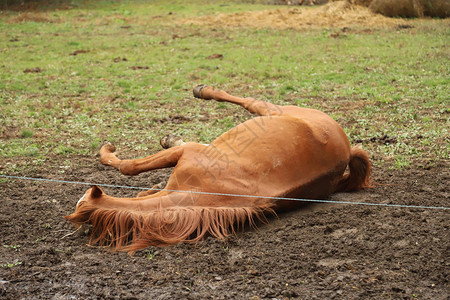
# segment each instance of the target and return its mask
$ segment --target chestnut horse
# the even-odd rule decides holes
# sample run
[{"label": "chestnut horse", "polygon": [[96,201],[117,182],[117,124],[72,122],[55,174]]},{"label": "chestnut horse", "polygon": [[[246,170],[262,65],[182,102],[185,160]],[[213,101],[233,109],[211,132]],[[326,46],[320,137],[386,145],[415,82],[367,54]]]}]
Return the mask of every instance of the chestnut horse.
[{"label": "chestnut horse", "polygon": [[[151,190],[139,193],[136,198],[118,198],[106,195],[97,185],[88,190],[78,202],[74,213],[65,217],[77,226],[86,223],[92,225],[91,243],[114,246],[115,250],[132,251],[150,246],[165,246],[183,242],[196,242],[208,233],[221,239],[234,232],[235,228],[271,212],[294,209],[299,202],[280,199],[273,199],[269,197],[283,197],[308,199],[325,199],[334,192],[355,191],[369,186],[370,166],[367,152],[355,147],[351,148],[348,138],[342,129],[331,117],[320,111],[292,106],[280,106],[249,98],[236,97],[208,86],[199,86],[194,89],[194,96],[206,100],[226,101],[240,105],[249,111],[259,116],[240,124],[217,138],[209,145],[194,143],[182,143],[145,158],[121,161],[116,155],[114,145],[106,144],[100,150],[101,163],[117,168],[122,174],[130,176],[156,169],[174,167],[165,189],[157,192]],[[348,165],[349,171],[345,173]]]}]

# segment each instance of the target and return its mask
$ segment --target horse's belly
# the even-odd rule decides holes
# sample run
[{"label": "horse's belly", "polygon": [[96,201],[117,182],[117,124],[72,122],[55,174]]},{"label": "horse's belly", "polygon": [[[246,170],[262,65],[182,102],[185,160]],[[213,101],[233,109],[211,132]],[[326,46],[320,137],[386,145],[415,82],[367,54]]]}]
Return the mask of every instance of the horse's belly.
[{"label": "horse's belly", "polygon": [[[188,168],[190,173],[198,177],[203,190],[216,191],[227,193],[240,193],[271,196],[284,195],[319,177],[323,176],[340,165],[348,163],[349,151],[348,140],[341,141],[334,132],[333,124],[325,124],[323,132],[316,132],[305,122],[299,119],[290,117],[264,117],[253,119],[241,124],[222,135],[199,153],[194,153],[186,157],[189,161],[189,166],[185,165],[183,169]],[[326,140],[317,137],[329,136]]]}]

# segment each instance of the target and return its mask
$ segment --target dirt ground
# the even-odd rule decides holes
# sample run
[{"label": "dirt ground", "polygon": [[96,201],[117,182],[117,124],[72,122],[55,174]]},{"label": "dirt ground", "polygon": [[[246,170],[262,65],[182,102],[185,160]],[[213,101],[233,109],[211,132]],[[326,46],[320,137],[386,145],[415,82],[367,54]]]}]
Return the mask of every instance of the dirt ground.
[{"label": "dirt ground", "polygon": [[[136,252],[132,257],[125,253],[112,253],[104,248],[88,246],[87,230],[74,233],[74,227],[62,217],[72,212],[77,201],[88,187],[82,185],[13,180],[0,182],[0,224],[1,230],[0,265],[0,299],[88,299],[103,298],[138,299],[414,299],[449,299],[449,213],[445,210],[378,207],[353,205],[317,204],[271,219],[269,224],[241,232],[224,242],[208,237],[197,245],[181,244],[165,248],[149,248]],[[379,185],[372,189],[360,192],[334,195],[333,200],[439,206],[448,206],[450,174],[447,161],[435,166],[413,167],[400,171],[374,168],[374,179]],[[162,170],[142,174],[136,177],[126,177],[114,170],[100,165],[95,158],[75,157],[77,167],[61,171],[61,161],[49,160],[42,169],[30,170],[27,176],[134,186],[150,186],[166,179],[171,170]],[[136,194],[135,190],[111,188],[104,188],[108,194],[125,196]]]}]

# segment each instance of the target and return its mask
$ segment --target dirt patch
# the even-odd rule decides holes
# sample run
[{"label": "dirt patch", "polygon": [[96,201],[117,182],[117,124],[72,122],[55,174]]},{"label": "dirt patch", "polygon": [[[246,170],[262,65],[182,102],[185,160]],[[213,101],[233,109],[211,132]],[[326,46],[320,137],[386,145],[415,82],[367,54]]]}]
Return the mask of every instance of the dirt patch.
[{"label": "dirt patch", "polygon": [[90,50],[80,49],[81,50],[76,50],[68,54],[72,56],[78,56],[76,55],[88,53],[90,52]]},{"label": "dirt patch", "polygon": [[[71,298],[188,299],[341,299],[388,299],[447,299],[449,274],[449,232],[448,211],[424,209],[386,208],[355,205],[339,205],[319,204],[281,215],[255,230],[247,230],[223,242],[209,237],[197,245],[182,244],[165,248],[149,248],[139,251],[132,258],[125,253],[110,253],[107,249],[87,246],[88,234],[83,229],[73,235],[74,227],[62,217],[72,212],[77,201],[88,187],[79,185],[18,180],[10,181],[0,180],[0,226],[2,234],[0,240],[0,297],[4,299],[67,299]],[[371,190],[354,193],[333,195],[333,200],[420,205],[448,206],[450,195],[448,188],[450,175],[448,162],[444,162],[428,170],[413,168],[397,171],[374,169],[374,179],[380,184]],[[150,187],[167,179],[170,170],[160,170],[133,177],[122,176],[115,170],[102,166],[94,158],[74,157],[73,168],[61,168],[65,161],[49,160],[43,166],[23,175],[47,178]],[[105,188],[107,193],[122,196],[133,196],[136,190]]]},{"label": "dirt patch", "polygon": [[355,27],[355,26],[376,28],[395,27],[406,23],[406,20],[388,18],[372,12],[367,8],[362,6],[354,5],[344,1],[339,1],[327,4],[318,8],[282,8],[274,10],[268,10],[252,12],[245,12],[230,14],[220,14],[213,16],[207,16],[196,18],[185,19],[178,22],[185,24],[230,27],[274,28],[279,29],[297,29],[318,28],[325,27],[330,28],[339,27]]},{"label": "dirt patch", "polygon": [[37,67],[33,68],[28,68],[23,71],[25,73],[39,73],[43,71],[41,68]]}]

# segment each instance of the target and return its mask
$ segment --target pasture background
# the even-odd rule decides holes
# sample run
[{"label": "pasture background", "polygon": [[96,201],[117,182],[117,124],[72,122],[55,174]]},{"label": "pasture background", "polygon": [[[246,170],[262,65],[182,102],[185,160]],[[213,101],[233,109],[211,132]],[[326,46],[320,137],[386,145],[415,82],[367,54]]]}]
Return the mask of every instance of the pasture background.
[{"label": "pasture background", "polygon": [[[150,186],[166,179],[170,171],[163,170],[128,178],[97,164],[95,156],[103,140],[114,142],[123,158],[146,156],[159,150],[159,138],[169,133],[183,136],[185,140],[207,143],[226,130],[252,116],[242,109],[228,104],[199,101],[191,96],[192,87],[203,82],[237,95],[249,96],[279,104],[292,104],[319,109],[328,113],[342,125],[353,145],[359,143],[370,152],[374,168],[374,180],[382,184],[369,191],[333,196],[339,200],[448,206],[449,158],[449,20],[400,20],[402,24],[357,25],[279,30],[269,27],[241,27],[231,24],[190,25],[189,19],[219,14],[284,9],[277,6],[216,1],[165,1],[83,2],[73,1],[70,8],[20,13],[2,11],[0,17],[0,174],[17,175],[127,185]],[[110,254],[103,249],[87,247],[85,234],[63,237],[73,229],[62,217],[71,212],[86,187],[0,179],[0,226],[2,230],[0,254],[0,296],[10,298],[131,297],[168,297],[265,299],[270,298],[424,298],[445,299],[448,291],[448,212],[435,210],[372,208],[349,206],[318,205],[274,219],[269,225],[240,234],[224,243],[208,238],[197,246],[181,245],[163,249],[149,248],[130,257],[123,253]],[[109,189],[109,194],[130,196],[134,191]],[[309,12],[319,8],[300,8]]]}]

